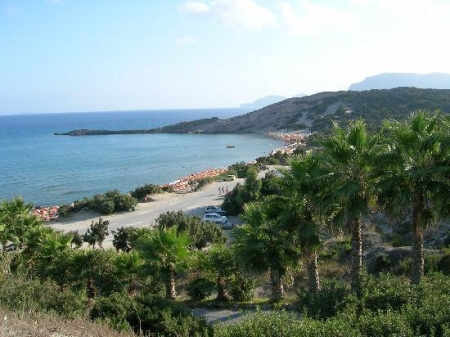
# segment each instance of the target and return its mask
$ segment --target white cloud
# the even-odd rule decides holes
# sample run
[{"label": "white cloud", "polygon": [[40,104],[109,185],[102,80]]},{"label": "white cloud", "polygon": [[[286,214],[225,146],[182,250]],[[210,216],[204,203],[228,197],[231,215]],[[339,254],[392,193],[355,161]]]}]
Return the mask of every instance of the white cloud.
[{"label": "white cloud", "polygon": [[197,37],[186,35],[181,37],[180,36],[177,40],[177,43],[182,44],[192,44],[198,42],[198,41]]},{"label": "white cloud", "polygon": [[187,1],[181,6],[181,10],[189,13],[200,14],[209,12],[210,8],[206,3],[199,1]]},{"label": "white cloud", "polygon": [[253,0],[213,0],[208,3],[197,1],[186,1],[181,7],[181,11],[196,14],[203,14],[208,13],[219,18],[225,24],[232,27],[243,27],[253,29],[261,29],[265,27],[274,27],[276,22],[275,15],[268,9],[259,5]]},{"label": "white cloud", "polygon": [[235,27],[238,26],[243,26],[252,29],[260,29],[266,27],[274,27],[276,23],[275,15],[268,9],[259,5],[254,0],[216,0],[211,3],[212,9],[221,19],[225,24]]},{"label": "white cloud", "polygon": [[287,2],[283,2],[280,4],[282,20],[292,34],[305,36],[306,35],[317,35],[327,31],[333,31],[337,30],[342,31],[349,31],[356,27],[358,23],[357,17],[350,11],[343,9],[338,9],[306,0],[300,2],[298,10],[294,9],[291,3]]},{"label": "white cloud", "polygon": [[346,54],[342,56],[342,64],[346,64],[342,68],[350,71],[357,70],[366,75],[359,78],[384,72],[410,72],[417,73],[450,72],[450,65],[448,61],[450,57],[450,48],[446,48],[446,36],[450,36],[450,3],[443,1],[418,1],[414,0],[408,1],[401,0],[383,1],[358,0],[367,18],[371,15],[374,19],[370,22],[361,25],[363,37],[368,35],[369,28],[379,21],[380,26],[370,30],[370,38],[362,38],[356,43],[346,48]]}]

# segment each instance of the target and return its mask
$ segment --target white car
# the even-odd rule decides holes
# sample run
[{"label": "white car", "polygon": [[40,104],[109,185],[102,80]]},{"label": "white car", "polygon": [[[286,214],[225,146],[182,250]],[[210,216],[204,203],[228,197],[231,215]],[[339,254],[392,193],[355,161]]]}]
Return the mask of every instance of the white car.
[{"label": "white car", "polygon": [[224,223],[228,221],[228,218],[219,214],[212,212],[214,213],[205,213],[203,216],[203,221],[208,221],[217,222],[222,222]]},{"label": "white car", "polygon": [[216,213],[222,216],[226,216],[226,211],[221,209],[220,207],[216,206],[206,206],[205,209],[205,213]]},{"label": "white car", "polygon": [[229,219],[225,216],[222,216],[216,213],[205,213],[202,219],[204,221],[212,222],[216,224],[223,229],[230,229],[234,227],[234,225],[227,220]]}]

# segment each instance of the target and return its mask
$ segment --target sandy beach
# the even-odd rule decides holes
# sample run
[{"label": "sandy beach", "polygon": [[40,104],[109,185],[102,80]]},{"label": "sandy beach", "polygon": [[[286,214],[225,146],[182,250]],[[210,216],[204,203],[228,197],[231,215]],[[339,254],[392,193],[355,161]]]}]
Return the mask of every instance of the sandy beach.
[{"label": "sandy beach", "polygon": [[[136,211],[102,216],[98,213],[89,211],[76,213],[69,216],[58,221],[54,221],[47,223],[54,229],[66,231],[77,231],[81,234],[85,233],[93,221],[96,222],[101,217],[105,220],[109,220],[109,230],[110,234],[103,244],[104,249],[112,247],[112,242],[113,238],[112,231],[122,227],[145,227],[152,226],[155,220],[159,215],[168,211],[176,211],[181,210],[187,214],[192,215],[203,215],[204,208],[208,205],[221,205],[225,195],[219,192],[219,188],[228,188],[230,192],[235,186],[239,182],[243,183],[244,179],[237,179],[233,181],[214,182],[203,187],[201,190],[185,194],[165,193],[152,196],[155,201],[144,203],[139,203]],[[237,218],[230,217],[230,222],[236,222]]]}]

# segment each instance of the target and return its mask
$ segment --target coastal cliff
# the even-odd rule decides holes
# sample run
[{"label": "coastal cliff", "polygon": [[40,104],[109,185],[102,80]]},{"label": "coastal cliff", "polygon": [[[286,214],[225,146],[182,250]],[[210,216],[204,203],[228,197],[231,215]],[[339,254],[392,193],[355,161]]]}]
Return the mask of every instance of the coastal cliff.
[{"label": "coastal cliff", "polygon": [[349,121],[362,117],[372,129],[380,126],[383,119],[391,118],[399,120],[405,119],[411,112],[420,109],[433,110],[440,110],[446,113],[450,112],[450,89],[421,89],[409,87],[379,90],[325,92],[308,96],[291,98],[248,113],[227,119],[220,119],[216,117],[184,122],[158,128],[145,130],[93,130],[83,129],[60,133],[54,135],[84,136],[89,135],[132,134],[165,133],[203,133],[208,134],[231,133],[250,133],[289,132],[307,129],[313,132],[325,131],[331,127],[333,121],[337,121],[344,127]]}]

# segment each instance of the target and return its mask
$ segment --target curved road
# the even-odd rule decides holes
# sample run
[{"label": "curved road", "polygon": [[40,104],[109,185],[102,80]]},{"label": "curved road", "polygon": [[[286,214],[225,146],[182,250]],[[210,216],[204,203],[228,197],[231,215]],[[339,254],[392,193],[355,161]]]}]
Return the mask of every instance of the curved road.
[{"label": "curved road", "polygon": [[[93,212],[80,212],[59,221],[50,223],[53,228],[65,231],[77,230],[80,234],[84,234],[89,227],[93,220],[95,223],[100,217],[110,222],[108,227],[110,234],[103,244],[105,248],[112,247],[112,231],[118,228],[131,226],[136,227],[142,227],[154,225],[154,220],[161,214],[170,211],[176,211],[181,210],[187,214],[194,215],[202,215],[206,205],[221,205],[225,195],[219,192],[219,187],[226,189],[227,188],[230,192],[238,182],[243,183],[244,179],[237,179],[234,181],[215,182],[207,185],[200,190],[195,192],[186,194],[165,193],[158,195],[154,195],[154,202],[140,203],[136,211],[103,216]],[[231,216],[230,221],[236,224],[237,218]]]}]

